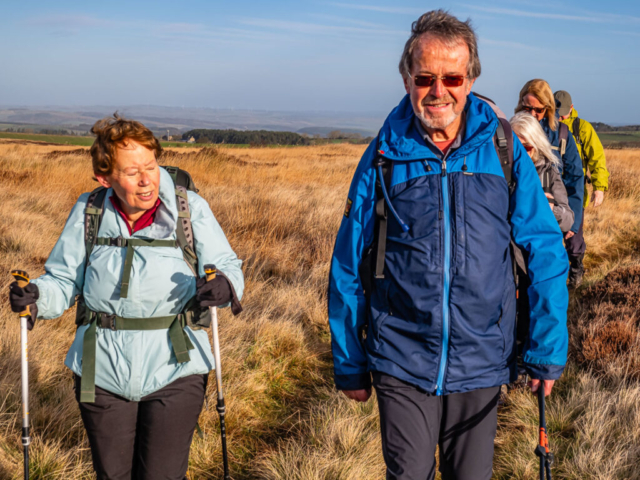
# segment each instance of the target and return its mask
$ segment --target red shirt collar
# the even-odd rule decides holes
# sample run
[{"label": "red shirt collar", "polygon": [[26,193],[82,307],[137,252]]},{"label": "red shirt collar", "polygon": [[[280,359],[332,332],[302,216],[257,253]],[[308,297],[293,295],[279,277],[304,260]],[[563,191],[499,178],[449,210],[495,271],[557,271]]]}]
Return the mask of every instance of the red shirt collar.
[{"label": "red shirt collar", "polygon": [[130,235],[147,227],[153,224],[157,210],[161,203],[159,196],[154,206],[150,209],[144,212],[140,218],[134,222],[133,229],[130,225],[126,215],[121,206],[120,199],[114,194],[110,198],[111,201],[115,209],[121,216],[124,220]]}]

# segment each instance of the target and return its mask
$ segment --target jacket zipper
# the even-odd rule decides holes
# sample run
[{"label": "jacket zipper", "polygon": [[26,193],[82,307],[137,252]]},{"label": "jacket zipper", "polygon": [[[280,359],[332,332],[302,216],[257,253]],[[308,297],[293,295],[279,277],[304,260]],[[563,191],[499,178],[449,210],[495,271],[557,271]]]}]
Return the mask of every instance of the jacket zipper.
[{"label": "jacket zipper", "polygon": [[449,202],[447,174],[446,167],[446,155],[442,161],[442,173],[441,177],[444,215],[444,280],[443,303],[443,317],[442,350],[436,387],[436,395],[442,395],[448,353],[449,341],[449,311],[450,277],[450,264],[451,258],[450,243],[450,207]]}]

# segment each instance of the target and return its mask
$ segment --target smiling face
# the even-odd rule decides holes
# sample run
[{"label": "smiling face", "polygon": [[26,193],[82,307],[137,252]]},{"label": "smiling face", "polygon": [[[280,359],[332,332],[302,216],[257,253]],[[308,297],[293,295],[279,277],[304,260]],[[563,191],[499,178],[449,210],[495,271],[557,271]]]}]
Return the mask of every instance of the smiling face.
[{"label": "smiling face", "polygon": [[430,87],[416,87],[414,79],[416,75],[435,75],[439,77],[446,75],[461,76],[468,76],[469,49],[463,41],[453,46],[447,45],[440,40],[425,34],[419,41],[414,51],[412,70],[409,76],[404,77],[405,90],[410,96],[414,112],[418,117],[434,140],[453,138],[457,134],[461,121],[461,115],[466,103],[466,97],[470,93],[474,80],[465,77],[463,84],[457,87],[448,87],[444,85],[442,79],[438,78]]},{"label": "smiling face", "polygon": [[153,151],[134,141],[127,139],[125,143],[117,147],[116,159],[112,173],[106,176],[95,175],[100,184],[108,188],[112,187],[121,204],[121,205],[129,220],[136,221],[145,211],[154,207],[159,195],[160,175],[159,167]]}]

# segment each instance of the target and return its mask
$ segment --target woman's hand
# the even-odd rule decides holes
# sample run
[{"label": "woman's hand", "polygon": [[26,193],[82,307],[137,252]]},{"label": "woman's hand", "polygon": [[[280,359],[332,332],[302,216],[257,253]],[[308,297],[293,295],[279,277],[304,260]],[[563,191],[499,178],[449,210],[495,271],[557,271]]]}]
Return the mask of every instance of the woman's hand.
[{"label": "woman's hand", "polygon": [[19,313],[24,311],[29,306],[35,305],[35,304],[39,297],[39,288],[33,283],[29,283],[23,288],[19,286],[17,282],[12,282],[9,287],[9,301],[13,312]]},{"label": "woman's hand", "polygon": [[232,299],[232,290],[226,278],[221,275],[219,275],[207,282],[205,278],[198,279],[196,286],[196,300],[201,308],[211,307],[215,307],[229,303]]},{"label": "woman's hand", "polygon": [[553,211],[555,205],[554,205],[553,201],[555,201],[555,200],[552,194],[548,193],[545,193],[545,195],[547,198],[547,199],[551,200],[549,203],[549,205],[552,211]]}]

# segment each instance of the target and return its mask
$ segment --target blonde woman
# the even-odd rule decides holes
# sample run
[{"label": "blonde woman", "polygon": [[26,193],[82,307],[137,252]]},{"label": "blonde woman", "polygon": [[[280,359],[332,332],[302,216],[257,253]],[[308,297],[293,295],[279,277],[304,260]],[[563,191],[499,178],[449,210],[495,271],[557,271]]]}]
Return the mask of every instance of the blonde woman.
[{"label": "blonde woman", "polygon": [[559,173],[560,161],[553,151],[551,145],[537,120],[531,115],[525,112],[520,112],[510,119],[513,131],[518,137],[535,164],[543,189],[562,232],[567,233],[574,222],[574,213],[569,206],[567,192]]},{"label": "blonde woman", "polygon": [[547,82],[541,79],[534,79],[526,83],[520,92],[518,103],[514,113],[527,112],[539,122],[555,154],[560,161],[558,168],[567,192],[569,205],[574,214],[574,221],[569,231],[565,232],[565,240],[567,240],[580,230],[583,206],[584,186],[584,173],[582,167],[582,161],[580,157],[574,140],[567,127],[559,122],[556,110],[556,105],[552,90]]}]

